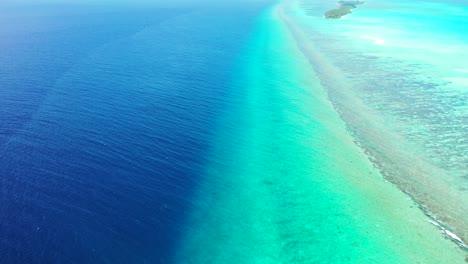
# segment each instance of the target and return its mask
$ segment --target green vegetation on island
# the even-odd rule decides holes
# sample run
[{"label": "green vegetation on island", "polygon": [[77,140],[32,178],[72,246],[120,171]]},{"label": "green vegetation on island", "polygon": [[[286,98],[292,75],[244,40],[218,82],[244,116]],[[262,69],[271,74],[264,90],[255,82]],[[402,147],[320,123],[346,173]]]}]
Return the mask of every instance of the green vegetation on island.
[{"label": "green vegetation on island", "polygon": [[339,8],[333,9],[326,12],[325,13],[325,18],[330,19],[338,19],[352,12],[351,11],[351,10],[357,8],[358,5],[361,5],[365,3],[361,1],[339,1],[338,4],[340,5]]}]

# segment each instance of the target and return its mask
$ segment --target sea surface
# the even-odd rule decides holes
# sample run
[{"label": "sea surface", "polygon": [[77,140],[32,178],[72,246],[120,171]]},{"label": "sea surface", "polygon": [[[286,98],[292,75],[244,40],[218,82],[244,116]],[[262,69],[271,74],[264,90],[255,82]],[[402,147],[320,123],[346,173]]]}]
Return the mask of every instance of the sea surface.
[{"label": "sea surface", "polygon": [[220,112],[225,106],[225,95],[233,89],[230,85],[233,64],[249,34],[253,19],[266,4],[262,2],[243,4],[227,2],[223,5],[181,4],[174,7],[164,5],[102,4],[17,4],[13,3],[0,5],[0,72],[0,263],[167,263],[181,233],[181,224],[190,208],[190,201],[207,161],[207,154]]},{"label": "sea surface", "polygon": [[468,236],[468,127],[468,65],[466,61],[468,54],[468,36],[465,31],[468,26],[468,3],[464,1],[391,1],[373,0],[359,6],[351,14],[340,19],[323,21],[323,12],[335,7],[331,2],[291,1],[287,11],[293,22],[289,25],[303,34],[300,43],[307,43],[308,47],[302,49],[317,72],[335,107],[358,143],[380,169],[386,178],[397,185],[415,199],[430,217],[465,240]]},{"label": "sea surface", "polygon": [[[324,20],[323,13],[334,7],[334,3],[302,0],[135,2],[121,1],[52,2],[10,1],[0,3],[0,117],[0,263],[272,263],[464,263],[466,254],[451,234],[465,238],[466,222],[451,218],[466,214],[467,131],[466,86],[468,67],[465,61],[467,36],[461,33],[467,20],[464,2],[368,2],[340,20]],[[434,200],[419,194],[433,192]],[[408,30],[408,20],[416,24]]]}]

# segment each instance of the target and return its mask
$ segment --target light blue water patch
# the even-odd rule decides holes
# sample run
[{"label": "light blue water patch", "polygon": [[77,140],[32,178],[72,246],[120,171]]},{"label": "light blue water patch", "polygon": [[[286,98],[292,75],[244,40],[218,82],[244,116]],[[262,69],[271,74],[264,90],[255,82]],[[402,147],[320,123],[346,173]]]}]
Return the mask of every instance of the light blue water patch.
[{"label": "light blue water patch", "polygon": [[314,3],[307,1],[298,1],[289,13],[300,20],[304,33],[322,59],[328,66],[316,65],[318,71],[322,71],[324,81],[330,89],[330,96],[362,144],[373,157],[380,156],[377,161],[388,174],[388,178],[412,195],[434,213],[434,217],[466,237],[467,226],[466,217],[468,198],[466,191],[468,187],[468,129],[467,125],[468,107],[468,74],[466,60],[468,53],[466,6],[444,3],[404,1],[370,1],[354,10],[352,14],[336,20],[325,20],[318,10],[326,10],[323,3]]}]

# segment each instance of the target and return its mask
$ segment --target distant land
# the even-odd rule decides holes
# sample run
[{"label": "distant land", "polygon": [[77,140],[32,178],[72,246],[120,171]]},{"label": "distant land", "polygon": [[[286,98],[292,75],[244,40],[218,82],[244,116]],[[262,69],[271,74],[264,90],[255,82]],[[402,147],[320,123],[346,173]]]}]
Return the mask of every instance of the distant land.
[{"label": "distant land", "polygon": [[325,13],[325,18],[330,19],[338,19],[352,12],[351,11],[351,10],[357,8],[358,5],[361,5],[365,3],[362,1],[339,1],[338,4],[340,5],[339,8],[333,9],[326,12]]}]

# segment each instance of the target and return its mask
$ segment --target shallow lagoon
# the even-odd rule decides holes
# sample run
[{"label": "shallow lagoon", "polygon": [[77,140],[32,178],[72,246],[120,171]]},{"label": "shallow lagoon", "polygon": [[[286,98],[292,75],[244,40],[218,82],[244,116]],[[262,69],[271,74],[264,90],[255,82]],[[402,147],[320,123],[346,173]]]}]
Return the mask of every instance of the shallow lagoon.
[{"label": "shallow lagoon", "polygon": [[464,29],[468,25],[465,6],[455,3],[416,2],[396,1],[373,1],[365,4],[356,12],[340,20],[321,22],[320,10],[327,10],[323,4],[299,0],[291,12],[298,18],[307,37],[324,59],[324,63],[332,67],[331,72],[322,72],[322,80],[327,79],[330,97],[360,144],[375,161],[389,180],[395,183],[421,203],[426,212],[461,237],[466,237],[467,185],[466,175],[468,131],[466,125],[467,107],[466,102],[468,98],[466,66],[467,48],[467,37]]}]

